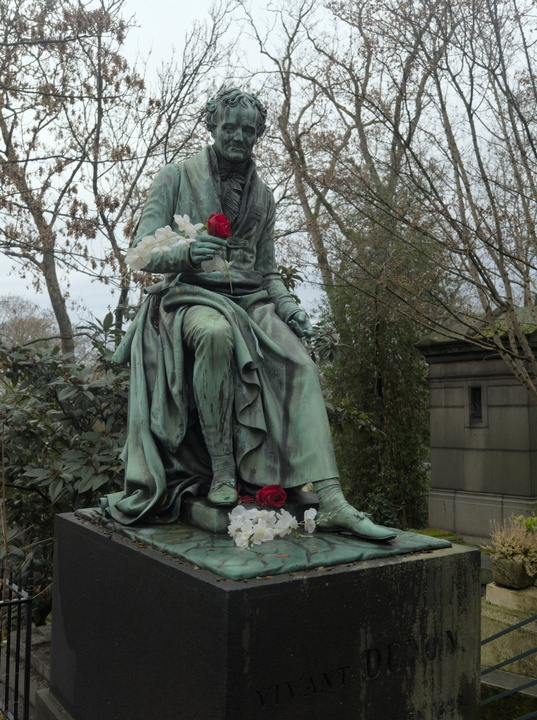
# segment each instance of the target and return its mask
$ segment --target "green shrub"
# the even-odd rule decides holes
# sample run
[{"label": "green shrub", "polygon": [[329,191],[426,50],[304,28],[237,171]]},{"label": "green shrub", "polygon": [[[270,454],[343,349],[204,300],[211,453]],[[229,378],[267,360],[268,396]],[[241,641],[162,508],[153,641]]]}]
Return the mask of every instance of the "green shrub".
[{"label": "green shrub", "polygon": [[[54,514],[94,506],[102,495],[122,488],[123,468],[119,457],[126,433],[126,399],[128,395],[128,370],[110,362],[112,316],[108,315],[103,323],[91,326],[93,346],[97,358],[90,366],[63,358],[58,347],[22,347],[11,349],[0,345],[0,360],[3,375],[0,396],[1,439],[9,542],[9,566],[25,575],[33,562],[36,590],[35,621],[43,623],[51,608],[51,597]],[[6,557],[3,545],[0,549],[0,558]]]},{"label": "green shrub", "polygon": [[323,367],[323,381],[335,412],[329,412],[342,485],[349,501],[360,509],[369,511],[376,522],[405,529],[423,527],[427,522],[427,498],[430,484],[429,473],[429,409],[426,365],[414,345],[421,332],[416,325],[383,305],[374,303],[355,292],[338,289],[325,313],[326,327],[335,329],[326,336],[338,340],[338,346],[332,350],[332,358]]}]

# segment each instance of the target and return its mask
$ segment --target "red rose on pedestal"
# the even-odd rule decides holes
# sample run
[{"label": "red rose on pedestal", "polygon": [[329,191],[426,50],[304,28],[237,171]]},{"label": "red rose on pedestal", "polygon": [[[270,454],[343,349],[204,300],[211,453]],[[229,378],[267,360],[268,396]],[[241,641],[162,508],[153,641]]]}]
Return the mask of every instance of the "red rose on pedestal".
[{"label": "red rose on pedestal", "polygon": [[287,495],[284,489],[279,485],[270,485],[264,487],[256,493],[255,498],[257,503],[262,506],[279,508],[283,507],[287,499]]},{"label": "red rose on pedestal", "polygon": [[240,500],[242,504],[247,504],[254,503],[255,499],[256,498],[252,495],[242,494],[241,490],[241,486],[240,483],[237,483],[236,488],[238,496],[239,502]]},{"label": "red rose on pedestal", "polygon": [[231,222],[227,220],[224,214],[213,213],[209,218],[207,222],[208,234],[223,239],[227,239],[232,235],[231,228]]}]

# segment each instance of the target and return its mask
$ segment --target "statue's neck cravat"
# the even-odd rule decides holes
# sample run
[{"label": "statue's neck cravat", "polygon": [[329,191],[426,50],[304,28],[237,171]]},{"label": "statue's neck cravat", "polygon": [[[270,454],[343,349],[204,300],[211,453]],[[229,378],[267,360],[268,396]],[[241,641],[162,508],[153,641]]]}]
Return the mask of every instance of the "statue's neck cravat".
[{"label": "statue's neck cravat", "polygon": [[233,224],[238,217],[240,205],[247,177],[249,166],[252,161],[249,159],[243,163],[232,163],[226,160],[219,152],[217,148],[213,146],[217,159],[217,165],[221,183],[221,193],[220,197],[224,213],[227,219]]}]

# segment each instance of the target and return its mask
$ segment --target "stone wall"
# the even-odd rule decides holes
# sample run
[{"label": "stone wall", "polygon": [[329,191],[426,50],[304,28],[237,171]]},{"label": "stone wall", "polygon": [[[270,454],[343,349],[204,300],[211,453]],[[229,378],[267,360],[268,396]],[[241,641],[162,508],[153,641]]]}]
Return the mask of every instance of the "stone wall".
[{"label": "stone wall", "polygon": [[441,341],[427,344],[425,340],[418,344],[429,365],[432,482],[429,504],[429,525],[455,532],[467,538],[481,541],[489,538],[491,521],[501,522],[514,514],[532,514],[537,497],[537,406],[499,357],[466,343]]}]

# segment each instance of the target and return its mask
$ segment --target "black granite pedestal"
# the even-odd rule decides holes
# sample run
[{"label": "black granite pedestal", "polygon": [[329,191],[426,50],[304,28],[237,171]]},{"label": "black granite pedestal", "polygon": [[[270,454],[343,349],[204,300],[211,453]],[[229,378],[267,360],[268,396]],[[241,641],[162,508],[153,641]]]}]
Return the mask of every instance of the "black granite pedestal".
[{"label": "black granite pedestal", "polygon": [[478,714],[479,666],[479,552],[457,547],[236,582],[229,581],[66,514],[57,518],[51,675],[51,691],[40,696],[37,719],[110,720],[254,720],[476,720]]}]

